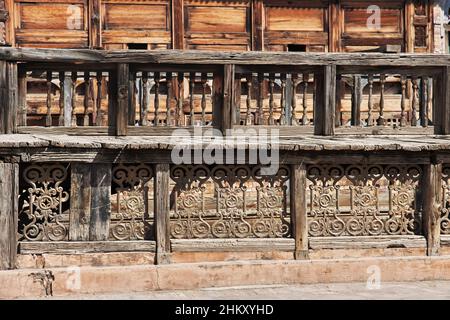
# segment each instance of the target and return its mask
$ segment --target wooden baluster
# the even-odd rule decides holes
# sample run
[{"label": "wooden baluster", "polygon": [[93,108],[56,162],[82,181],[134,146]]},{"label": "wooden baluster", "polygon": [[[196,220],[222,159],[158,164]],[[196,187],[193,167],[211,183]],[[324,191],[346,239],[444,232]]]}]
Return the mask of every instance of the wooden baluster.
[{"label": "wooden baluster", "polygon": [[89,72],[85,72],[84,75],[85,88],[84,103],[84,116],[83,125],[85,126],[89,126],[89,116],[88,112],[90,95],[90,74]]},{"label": "wooden baluster", "polygon": [[183,119],[184,115],[183,108],[183,95],[184,77],[184,73],[179,71],[178,76],[178,92],[177,111],[177,126],[181,126],[185,124]]},{"label": "wooden baluster", "polygon": [[400,125],[401,127],[405,127],[407,125],[406,112],[406,76],[402,75],[401,78],[402,97],[401,98],[401,114]]},{"label": "wooden baluster", "polygon": [[412,126],[416,126],[418,125],[417,116],[418,90],[418,81],[417,77],[413,77],[412,83],[413,93],[412,91],[413,98],[412,103],[411,120],[411,124]]},{"label": "wooden baluster", "polygon": [[96,107],[96,113],[97,111],[96,118],[96,125],[98,126],[102,126],[103,124],[102,117],[103,119],[102,108],[102,72],[97,72],[96,76],[97,88]]},{"label": "wooden baluster", "polygon": [[173,91],[172,84],[172,72],[166,72],[167,95],[166,98],[166,126],[170,126],[171,124],[171,103]]},{"label": "wooden baluster", "polygon": [[377,125],[381,126],[385,126],[386,125],[386,121],[384,118],[384,106],[385,102],[384,98],[385,82],[386,78],[384,74],[381,74],[380,77],[380,84],[381,88],[380,95],[380,108],[379,117],[377,120]]},{"label": "wooden baluster", "polygon": [[149,109],[148,105],[149,99],[149,93],[148,76],[148,72],[142,72],[142,99],[140,107],[140,122],[142,126],[147,126],[148,122],[147,114]]},{"label": "wooden baluster", "polygon": [[251,101],[252,87],[252,83],[253,79],[252,74],[246,76],[247,87],[248,93],[247,91],[246,104],[246,117],[245,124],[248,126],[252,124],[251,117]]},{"label": "wooden baluster", "polygon": [[129,81],[129,100],[128,121],[128,125],[131,126],[135,126],[136,124],[136,117],[137,109],[136,111],[137,105],[136,96],[137,92],[136,83],[136,72],[130,72]]},{"label": "wooden baluster", "polygon": [[71,123],[72,127],[76,127],[77,126],[76,107],[76,88],[77,76],[77,72],[73,71],[71,76],[72,84],[72,110]]},{"label": "wooden baluster", "polygon": [[369,126],[369,127],[373,125],[373,114],[372,116],[373,110],[373,86],[374,82],[373,75],[371,74],[369,74],[368,79],[369,88],[368,107],[368,111],[367,126]]},{"label": "wooden baluster", "polygon": [[308,125],[309,123],[309,121],[307,111],[307,95],[309,78],[309,74],[303,74],[303,86],[302,99],[303,97],[302,103],[303,111],[302,124],[304,125]]},{"label": "wooden baluster", "polygon": [[270,75],[269,73],[269,125],[274,125],[274,90],[275,82],[274,84],[275,78],[275,74],[271,73]]},{"label": "wooden baluster", "polygon": [[[432,115],[431,116],[430,110],[433,104],[433,79],[428,77],[427,78],[428,83],[427,88],[427,101],[425,110],[426,112],[426,118],[427,126],[429,125]],[[443,94],[445,93],[440,93]]]},{"label": "wooden baluster", "polygon": [[195,125],[195,119],[194,115],[195,113],[194,98],[195,78],[195,72],[191,72],[190,74],[189,83],[189,97],[190,117],[190,125],[193,126]]},{"label": "wooden baluster", "polygon": [[58,126],[64,126],[64,93],[65,77],[65,73],[63,72],[59,72],[59,84],[60,88],[59,107],[59,111]]},{"label": "wooden baluster", "polygon": [[258,84],[259,90],[258,94],[257,107],[257,111],[255,117],[255,124],[258,125],[264,125],[264,113],[263,109],[264,97],[264,73],[259,73],[258,76]]},{"label": "wooden baluster", "polygon": [[154,88],[155,88],[154,107],[155,111],[154,126],[158,126],[159,124],[159,107],[160,105],[159,100],[159,96],[160,78],[160,74],[159,72],[155,72],[154,75],[154,79],[155,83]]},{"label": "wooden baluster", "polygon": [[281,112],[280,121],[280,125],[286,125],[286,80],[286,74],[284,73],[280,75],[281,81],[281,97],[280,102]]},{"label": "wooden baluster", "polygon": [[298,76],[298,74],[292,74],[292,91],[291,110],[290,125],[293,126],[298,126],[298,121],[296,117],[296,112],[297,102],[296,95],[297,87],[299,83]]},{"label": "wooden baluster", "polygon": [[51,112],[52,102],[52,73],[51,71],[47,71],[46,76],[47,74],[47,94],[46,107],[47,105],[46,120],[45,124],[48,128],[49,127],[52,125],[52,116]]},{"label": "wooden baluster", "polygon": [[351,98],[352,103],[351,116],[351,125],[354,126],[360,126],[361,124],[361,97],[362,93],[361,76],[359,75],[354,75],[353,78],[352,99]]},{"label": "wooden baluster", "polygon": [[427,88],[428,84],[428,80],[427,77],[421,77],[420,97],[419,104],[420,122],[423,128],[424,127],[428,127],[428,122],[426,108],[427,110],[427,94],[428,90]]},{"label": "wooden baluster", "polygon": [[201,119],[202,125],[206,125],[206,109],[207,105],[206,101],[207,83],[207,73],[202,73],[201,79],[202,87],[202,97],[201,104],[202,114]]}]

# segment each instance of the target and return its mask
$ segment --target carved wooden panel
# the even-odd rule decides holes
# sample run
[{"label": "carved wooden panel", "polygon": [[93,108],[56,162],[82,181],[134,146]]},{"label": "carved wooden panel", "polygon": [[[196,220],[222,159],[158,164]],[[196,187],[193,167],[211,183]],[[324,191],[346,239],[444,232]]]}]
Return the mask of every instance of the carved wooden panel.
[{"label": "carved wooden panel", "polygon": [[121,164],[113,167],[112,175],[113,183],[113,190],[112,211],[110,225],[110,240],[146,240],[153,239],[153,188],[152,184],[153,180],[153,171],[151,167],[143,164],[136,165],[126,164]]},{"label": "carved wooden panel", "polygon": [[67,240],[68,236],[68,227],[69,187],[68,183],[70,179],[69,170],[69,166],[57,163],[53,164],[37,164],[26,166],[22,171],[21,189],[19,215],[19,239],[23,241],[60,241]]},{"label": "carved wooden panel", "polygon": [[7,40],[6,37],[6,24],[9,18],[9,13],[7,10],[5,0],[0,0],[0,45],[5,45]]},{"label": "carved wooden panel", "polygon": [[171,47],[171,1],[167,0],[145,0],[141,1],[133,0],[106,0],[102,2],[102,39],[106,48],[117,49],[165,49]]},{"label": "carved wooden panel", "polygon": [[309,190],[308,219],[310,236],[363,236],[420,234],[421,218],[420,208],[417,207],[417,196],[418,186],[422,171],[419,166],[376,166],[363,166],[355,165],[341,166],[337,165],[327,166],[310,165],[308,168]]},{"label": "carved wooden panel", "polygon": [[287,181],[289,177],[289,168],[281,167],[275,176],[261,176],[261,167],[239,166],[221,166],[209,167],[200,165],[198,166],[174,166],[171,171],[171,177],[175,184],[172,195],[171,236],[179,239],[194,238],[275,238],[288,237],[290,233],[290,227],[287,212]]},{"label": "carved wooden panel", "polygon": [[18,46],[33,47],[83,48],[88,46],[88,28],[89,24],[88,13],[88,0],[53,1],[45,0],[38,0],[31,2],[23,0],[15,0],[14,5],[15,13],[14,17],[15,33],[16,42]]},{"label": "carved wooden panel", "polygon": [[441,234],[450,234],[450,165],[446,164],[442,168],[442,192],[441,215]]},{"label": "carved wooden panel", "polygon": [[250,22],[251,20],[250,1],[224,1],[220,0],[212,1],[186,0],[184,3],[184,22],[186,49],[230,50],[234,50],[245,51],[250,49]]}]

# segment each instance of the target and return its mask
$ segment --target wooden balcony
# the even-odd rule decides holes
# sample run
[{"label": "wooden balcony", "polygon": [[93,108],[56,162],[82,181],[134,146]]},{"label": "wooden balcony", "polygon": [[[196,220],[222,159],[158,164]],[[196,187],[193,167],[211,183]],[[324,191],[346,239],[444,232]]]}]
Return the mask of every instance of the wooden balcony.
[{"label": "wooden balcony", "polygon": [[[366,250],[364,254],[437,255],[449,249],[450,178],[449,57],[436,55],[248,53],[222,53],[167,51],[123,52],[0,48],[1,125],[0,146],[0,231],[0,260],[2,268],[15,268],[18,257],[34,254],[83,254],[95,252],[154,252],[156,263],[175,262],[185,253],[271,252],[288,258],[307,259],[322,250],[346,250],[345,255]],[[243,150],[243,157],[220,163],[174,163],[173,150],[181,146],[190,152],[204,151],[212,145],[227,151]],[[269,146],[251,142],[242,135],[243,129],[261,129],[279,133]],[[265,153],[258,153],[253,163],[250,156],[255,149],[278,154],[275,173],[263,175]],[[194,135],[195,129],[206,134],[200,138]],[[226,139],[237,133],[232,146]],[[214,133],[206,133],[208,129],[219,129]],[[225,138],[216,136],[219,131],[225,134]]]}]

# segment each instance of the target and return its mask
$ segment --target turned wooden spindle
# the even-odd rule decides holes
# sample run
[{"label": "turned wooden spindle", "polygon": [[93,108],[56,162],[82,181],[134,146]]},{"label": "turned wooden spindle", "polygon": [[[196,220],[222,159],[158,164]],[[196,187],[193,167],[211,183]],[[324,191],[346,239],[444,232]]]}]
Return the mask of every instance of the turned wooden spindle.
[{"label": "turned wooden spindle", "polygon": [[159,72],[155,72],[154,75],[154,83],[155,81],[154,87],[155,91],[154,102],[154,110],[155,114],[154,119],[154,126],[158,126],[159,124],[159,115],[160,103],[159,98],[160,78],[160,74]]},{"label": "turned wooden spindle", "polygon": [[308,125],[309,123],[309,121],[307,111],[308,106],[307,103],[307,95],[309,78],[309,74],[303,74],[303,82],[302,101],[303,113],[302,120],[302,124],[304,125]]},{"label": "turned wooden spindle", "polygon": [[177,126],[182,126],[184,123],[183,119],[184,115],[183,106],[183,95],[184,77],[184,73],[179,71],[178,76],[178,92],[177,111]]},{"label": "turned wooden spindle", "polygon": [[377,125],[381,126],[385,126],[386,125],[386,121],[384,117],[384,111],[385,101],[384,96],[385,86],[386,76],[383,74],[381,74],[380,77],[380,105],[379,116],[377,120]]},{"label": "turned wooden spindle", "polygon": [[417,116],[418,93],[419,84],[418,83],[418,79],[417,77],[413,77],[412,82],[412,90],[413,88],[412,97],[412,101],[411,120],[411,126],[416,126],[418,125]]},{"label": "turned wooden spindle", "polygon": [[246,76],[247,89],[246,106],[246,118],[245,123],[246,125],[250,125],[252,124],[251,117],[251,102],[252,84],[253,78],[251,74]]},{"label": "turned wooden spindle", "polygon": [[59,82],[60,90],[59,105],[59,109],[58,126],[64,126],[64,95],[65,77],[65,73],[63,72],[59,72]]},{"label": "turned wooden spindle", "polygon": [[89,116],[88,112],[90,96],[90,74],[89,72],[85,72],[84,75],[85,90],[84,101],[84,110],[83,125],[85,126],[89,126]]},{"label": "turned wooden spindle", "polygon": [[403,75],[401,77],[401,95],[402,93],[401,100],[401,112],[400,125],[401,127],[405,127],[407,125],[406,112],[406,77],[407,76]]},{"label": "turned wooden spindle", "polygon": [[190,118],[190,125],[193,126],[195,125],[195,113],[194,98],[195,80],[195,76],[196,76],[195,72],[191,72],[190,74],[189,81],[189,98]]},{"label": "turned wooden spindle", "polygon": [[369,74],[368,77],[369,90],[368,103],[368,111],[367,126],[372,126],[373,124],[373,95],[374,79],[372,74]]},{"label": "turned wooden spindle", "polygon": [[171,124],[171,104],[173,92],[172,83],[172,72],[167,72],[166,75],[167,90],[166,103],[166,126],[170,126]]},{"label": "turned wooden spindle", "polygon": [[97,111],[96,118],[96,124],[97,126],[101,126],[103,125],[103,121],[102,102],[102,78],[103,80],[102,72],[97,72],[96,77],[97,88],[96,105],[96,113]]},{"label": "turned wooden spindle", "polygon": [[52,117],[51,113],[52,101],[52,73],[51,71],[47,71],[46,75],[47,93],[46,105],[47,109],[46,114],[46,119],[45,124],[48,128],[49,127],[52,125]]},{"label": "turned wooden spindle", "polygon": [[275,124],[274,119],[274,94],[275,78],[275,74],[271,73],[269,76],[269,125],[273,125]]},{"label": "turned wooden spindle", "polygon": [[206,109],[207,105],[206,101],[207,85],[207,73],[202,73],[201,79],[202,87],[202,91],[201,108],[202,112],[201,119],[202,125],[206,125]]},{"label": "turned wooden spindle", "polygon": [[140,122],[142,126],[147,126],[148,124],[148,118],[147,116],[149,108],[149,83],[148,72],[143,72],[142,75],[142,98],[140,112]]},{"label": "turned wooden spindle", "polygon": [[77,78],[78,76],[76,71],[75,71],[71,73],[72,87],[72,106],[71,123],[72,127],[76,127],[77,125],[76,106],[76,88]]}]

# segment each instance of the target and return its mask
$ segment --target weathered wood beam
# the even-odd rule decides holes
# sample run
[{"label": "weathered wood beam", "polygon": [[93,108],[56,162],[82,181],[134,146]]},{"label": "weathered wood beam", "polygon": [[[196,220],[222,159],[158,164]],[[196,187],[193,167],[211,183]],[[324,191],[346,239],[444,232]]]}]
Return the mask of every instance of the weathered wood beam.
[{"label": "weathered wood beam", "polygon": [[155,165],[154,190],[154,214],[156,249],[156,264],[168,264],[171,262],[170,251],[171,253],[170,239],[170,165],[167,163]]},{"label": "weathered wood beam", "polygon": [[253,18],[252,21],[252,51],[264,51],[264,4],[263,0],[253,0],[252,3]]},{"label": "weathered wood beam", "polygon": [[450,66],[442,67],[441,73],[433,78],[434,82],[433,83],[433,98],[435,129],[435,134],[439,134],[446,135],[450,134]]},{"label": "weathered wood beam", "polygon": [[117,71],[117,100],[116,131],[116,136],[126,136],[127,134],[128,123],[129,101],[129,85],[130,79],[129,64],[119,64]]},{"label": "weathered wood beam", "polygon": [[335,121],[336,95],[336,84],[337,80],[336,75],[336,65],[328,65],[322,68],[324,69],[320,72],[315,73],[314,77],[316,88],[314,99],[315,99],[314,122],[314,131],[315,135],[329,136],[334,135]]},{"label": "weathered wood beam", "polygon": [[307,216],[306,193],[307,184],[306,171],[306,166],[303,164],[291,166],[290,190],[291,222],[292,234],[295,240],[295,259],[309,259],[308,246],[308,227]]},{"label": "weathered wood beam", "polygon": [[221,130],[225,134],[227,130],[231,128],[233,124],[232,106],[233,102],[233,90],[235,78],[234,65],[225,65],[223,69],[223,73],[219,73],[215,74],[213,89],[214,89],[214,95],[213,116],[214,126]]},{"label": "weathered wood beam", "polygon": [[141,241],[80,241],[58,242],[50,242],[46,241],[40,242],[21,242],[19,245],[19,250],[20,254],[76,254],[97,253],[120,252],[155,252],[155,241]]},{"label": "weathered wood beam", "polygon": [[423,176],[421,186],[421,192],[422,198],[421,200],[423,208],[423,231],[427,241],[427,254],[430,256],[435,256],[440,254],[440,218],[441,214],[440,210],[442,201],[441,197],[442,191],[442,164],[430,164],[428,165],[424,165]]},{"label": "weathered wood beam", "polygon": [[12,269],[15,268],[17,253],[18,208],[19,184],[19,165],[16,163],[0,163],[0,270]]},{"label": "weathered wood beam", "polygon": [[89,3],[90,15],[91,13],[89,24],[90,25],[89,32],[90,47],[96,49],[100,49],[102,46],[102,0],[90,0]]},{"label": "weathered wood beam", "polygon": [[79,163],[72,163],[71,168],[70,206],[69,225],[69,241],[89,241],[89,229],[91,217],[91,201],[92,197],[91,180],[91,165]]},{"label": "weathered wood beam", "polygon": [[0,61],[0,107],[1,105],[0,114],[0,134],[8,134],[15,133],[17,128],[16,124],[18,103],[18,84],[17,63],[12,62]]},{"label": "weathered wood beam", "polygon": [[91,174],[90,185],[91,190],[90,213],[89,240],[94,241],[104,241],[108,240],[111,211],[111,190],[112,172],[111,164],[93,164],[90,169],[91,169],[90,176]]},{"label": "weathered wood beam", "polygon": [[172,49],[184,49],[184,37],[185,39],[184,32],[184,0],[172,0]]}]

